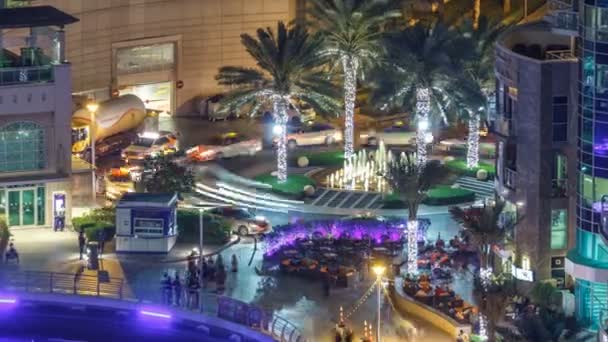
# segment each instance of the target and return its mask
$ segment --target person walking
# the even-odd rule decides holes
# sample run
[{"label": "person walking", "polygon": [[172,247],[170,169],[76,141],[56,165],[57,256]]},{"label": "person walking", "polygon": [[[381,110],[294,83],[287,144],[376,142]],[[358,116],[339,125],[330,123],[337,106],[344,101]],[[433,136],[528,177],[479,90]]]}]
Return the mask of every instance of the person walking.
[{"label": "person walking", "polygon": [[99,251],[99,256],[103,255],[104,251],[105,240],[106,238],[105,229],[100,229],[98,232]]},{"label": "person walking", "polygon": [[180,305],[181,307],[182,293],[182,286],[178,271],[175,274],[175,278],[173,281],[173,287],[175,299],[175,305],[179,307]]},{"label": "person walking", "polygon": [[170,291],[171,287],[171,280],[167,272],[164,272],[163,276],[161,280],[161,300],[162,304],[167,304],[169,301],[169,297],[168,295]]},{"label": "person walking", "polygon": [[231,262],[232,266],[232,272],[237,272],[238,268],[238,260],[236,255],[234,254],[233,253]]},{"label": "person walking", "polygon": [[202,271],[202,286],[203,288],[207,288],[208,279],[209,275],[209,269],[208,264],[206,259],[204,258],[202,262],[201,273]]},{"label": "person walking", "polygon": [[84,250],[86,243],[86,239],[84,233],[84,229],[81,229],[78,236],[79,252],[80,256],[80,260],[83,260],[83,256]]}]

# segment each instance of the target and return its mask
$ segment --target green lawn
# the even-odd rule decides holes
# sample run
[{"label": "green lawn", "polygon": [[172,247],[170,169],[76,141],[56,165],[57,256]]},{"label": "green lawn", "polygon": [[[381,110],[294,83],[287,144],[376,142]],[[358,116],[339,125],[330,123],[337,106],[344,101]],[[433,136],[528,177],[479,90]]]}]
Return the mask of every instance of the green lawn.
[{"label": "green lawn", "polygon": [[[428,193],[423,203],[429,205],[453,205],[463,203],[475,201],[475,194],[469,190],[459,188],[455,188],[445,185],[440,185],[431,189]],[[390,194],[385,197],[383,208],[386,209],[401,209],[405,208],[405,203],[401,200],[397,194]]]},{"label": "green lawn", "polygon": [[286,182],[283,183],[279,183],[277,177],[273,176],[269,174],[265,174],[254,177],[254,179],[259,182],[267,184],[272,186],[272,191],[284,195],[300,197],[303,195],[303,188],[308,185],[316,186],[315,182],[310,178],[302,175],[289,175]]},{"label": "green lawn", "polygon": [[451,161],[445,162],[445,166],[452,171],[457,173],[462,174],[473,177],[476,177],[476,174],[479,169],[485,169],[488,173],[488,178],[493,178],[496,172],[494,164],[479,162],[479,167],[471,169],[467,168],[466,160],[462,159],[456,159]]},{"label": "green lawn", "polygon": [[309,161],[309,166],[320,166],[325,167],[342,166],[344,162],[344,155],[343,151],[326,151],[322,152],[317,152],[305,153],[297,155],[293,160],[292,165],[297,165],[297,159],[303,156],[307,157]]}]

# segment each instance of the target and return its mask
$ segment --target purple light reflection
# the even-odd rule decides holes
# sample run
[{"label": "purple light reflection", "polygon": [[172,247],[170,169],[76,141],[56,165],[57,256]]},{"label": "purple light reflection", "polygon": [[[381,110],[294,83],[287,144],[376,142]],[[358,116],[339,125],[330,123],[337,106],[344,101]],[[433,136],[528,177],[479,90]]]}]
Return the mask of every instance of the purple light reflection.
[{"label": "purple light reflection", "polygon": [[17,302],[18,301],[14,298],[0,298],[0,304],[16,304]]},{"label": "purple light reflection", "polygon": [[[337,220],[332,220],[301,222],[274,227],[272,232],[265,236],[265,256],[271,256],[284,248],[294,246],[298,239],[346,238],[354,240],[372,239],[375,243],[379,244],[386,240],[393,242],[402,240],[405,236],[404,231],[407,221],[403,219],[376,220],[374,219],[356,219],[347,221]],[[425,240],[427,230],[430,224],[430,220],[426,219],[419,219],[419,230],[418,239]]]},{"label": "purple light reflection", "polygon": [[170,319],[173,317],[170,314],[166,313],[148,310],[140,310],[140,313],[143,315],[157,318]]}]

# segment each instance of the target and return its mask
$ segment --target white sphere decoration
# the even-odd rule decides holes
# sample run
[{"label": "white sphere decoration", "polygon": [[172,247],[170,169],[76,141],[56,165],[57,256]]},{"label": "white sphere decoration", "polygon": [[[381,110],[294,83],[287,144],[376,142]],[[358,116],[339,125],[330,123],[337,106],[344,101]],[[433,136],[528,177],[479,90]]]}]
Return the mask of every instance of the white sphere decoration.
[{"label": "white sphere decoration", "polygon": [[306,156],[302,156],[297,159],[297,165],[302,168],[307,167],[309,164],[309,160]]},{"label": "white sphere decoration", "polygon": [[315,191],[315,187],[312,185],[307,185],[303,187],[304,194],[308,197],[310,197],[314,195]]},{"label": "white sphere decoration", "polygon": [[460,184],[455,183],[455,184],[452,185],[451,188],[456,189],[457,189],[461,188]]},{"label": "white sphere decoration", "polygon": [[452,156],[447,156],[443,158],[443,162],[445,163],[446,162],[450,162],[456,159]]},{"label": "white sphere decoration", "polygon": [[488,179],[488,173],[487,171],[483,169],[479,169],[476,174],[476,178],[479,180],[480,180],[484,181]]}]

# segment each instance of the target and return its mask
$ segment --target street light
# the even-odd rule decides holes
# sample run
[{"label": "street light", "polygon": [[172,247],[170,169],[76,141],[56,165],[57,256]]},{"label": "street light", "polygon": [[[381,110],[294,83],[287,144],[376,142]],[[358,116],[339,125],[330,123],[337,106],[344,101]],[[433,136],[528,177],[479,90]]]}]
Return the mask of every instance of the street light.
[{"label": "street light", "polygon": [[89,137],[90,141],[91,155],[90,153],[91,158],[92,178],[92,194],[93,206],[96,201],[96,186],[95,163],[95,137],[94,133],[95,125],[95,115],[99,107],[99,104],[92,100],[87,102],[86,107],[90,114]]},{"label": "street light", "polygon": [[377,342],[381,341],[380,325],[381,317],[381,299],[382,281],[382,277],[387,267],[381,265],[377,265],[372,267],[374,274],[376,274],[377,278],[377,321],[376,325],[377,329]]}]

